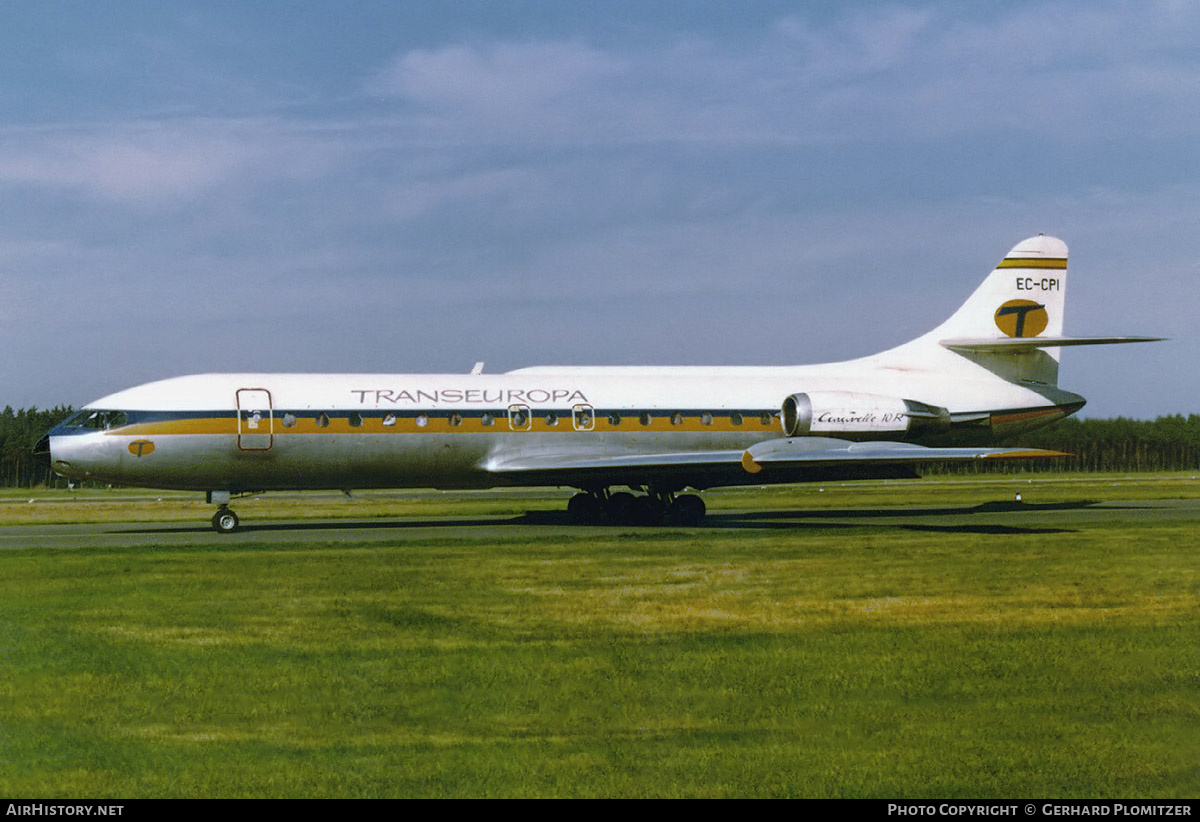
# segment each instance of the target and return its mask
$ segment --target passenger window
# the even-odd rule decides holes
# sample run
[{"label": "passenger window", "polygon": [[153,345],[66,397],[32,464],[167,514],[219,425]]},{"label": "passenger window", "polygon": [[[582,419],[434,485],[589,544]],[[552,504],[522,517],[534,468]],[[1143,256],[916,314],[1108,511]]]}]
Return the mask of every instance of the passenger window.
[{"label": "passenger window", "polygon": [[730,421],[732,425],[737,426],[741,426],[743,423],[743,415],[738,412],[733,412],[730,416]]},{"label": "passenger window", "polygon": [[648,412],[643,412],[639,417],[639,421],[641,425],[646,426],[651,425],[652,421],[652,415]]},{"label": "passenger window", "polygon": [[289,428],[294,427],[297,423],[297,417],[292,412],[287,412],[282,415],[281,422],[283,426]]},{"label": "passenger window", "polygon": [[767,426],[771,426],[773,419],[773,414],[769,412],[762,412],[759,417],[761,425]]},{"label": "passenger window", "polygon": [[461,425],[463,421],[463,418],[461,414],[457,412],[451,413],[448,420],[450,425],[456,427]]},{"label": "passenger window", "polygon": [[415,424],[419,427],[425,427],[429,424],[429,419],[428,415],[424,414],[419,414],[415,419]]},{"label": "passenger window", "polygon": [[621,416],[617,413],[613,412],[608,415],[608,421],[611,426],[615,427],[620,425],[622,420]]},{"label": "passenger window", "polygon": [[349,427],[361,427],[363,424],[363,417],[358,412],[352,412],[348,418]]},{"label": "passenger window", "polygon": [[488,427],[493,426],[495,419],[493,415],[489,413],[484,413],[480,419],[481,425]]},{"label": "passenger window", "polygon": [[397,421],[396,415],[392,413],[388,413],[383,417],[382,421],[382,425],[386,427],[391,427],[395,425]]},{"label": "passenger window", "polygon": [[548,426],[558,426],[558,415],[554,412],[549,412],[545,417],[545,424]]},{"label": "passenger window", "polygon": [[704,425],[709,426],[713,424],[713,414],[706,412],[701,415],[700,421]]},{"label": "passenger window", "polygon": [[671,424],[677,426],[682,424],[684,422],[682,413],[678,412],[675,412],[671,415],[670,420]]},{"label": "passenger window", "polygon": [[510,429],[522,431],[531,429],[531,412],[528,406],[520,404],[515,404],[508,407],[508,414]]},{"label": "passenger window", "polygon": [[320,412],[315,419],[315,423],[318,428],[327,428],[330,424],[330,417],[324,412]]},{"label": "passenger window", "polygon": [[573,425],[576,430],[583,431],[589,431],[593,430],[595,422],[594,410],[592,406],[587,404],[578,404],[571,407],[572,411]]}]

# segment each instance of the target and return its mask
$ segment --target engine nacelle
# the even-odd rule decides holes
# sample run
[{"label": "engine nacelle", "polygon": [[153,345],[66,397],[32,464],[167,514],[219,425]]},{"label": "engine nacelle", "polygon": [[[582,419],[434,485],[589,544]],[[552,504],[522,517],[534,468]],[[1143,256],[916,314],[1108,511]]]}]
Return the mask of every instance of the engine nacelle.
[{"label": "engine nacelle", "polygon": [[863,393],[836,391],[814,391],[794,394],[785,399],[782,410],[783,431],[786,436],[828,436],[846,439],[874,439],[903,440],[950,429],[950,415],[947,409],[913,400]]}]

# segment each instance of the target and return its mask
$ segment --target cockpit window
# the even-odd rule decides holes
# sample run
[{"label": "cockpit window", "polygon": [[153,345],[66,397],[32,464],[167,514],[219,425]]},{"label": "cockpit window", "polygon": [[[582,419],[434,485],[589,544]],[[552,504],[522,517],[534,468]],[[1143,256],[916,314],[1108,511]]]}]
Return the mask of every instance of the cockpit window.
[{"label": "cockpit window", "polygon": [[95,430],[107,430],[127,425],[127,413],[122,411],[107,411],[88,409],[84,409],[64,422],[62,426],[73,428],[87,428]]},{"label": "cockpit window", "polygon": [[85,410],[77,413],[65,420],[62,424],[65,427],[82,427],[84,424],[84,420],[96,412],[89,410]]}]

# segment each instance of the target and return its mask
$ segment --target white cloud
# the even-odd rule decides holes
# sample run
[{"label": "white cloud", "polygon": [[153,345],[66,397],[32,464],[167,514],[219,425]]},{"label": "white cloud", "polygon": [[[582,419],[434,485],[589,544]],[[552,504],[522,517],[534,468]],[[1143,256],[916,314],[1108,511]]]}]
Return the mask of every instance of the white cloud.
[{"label": "white cloud", "polygon": [[1037,4],[968,18],[958,7],[937,11],[896,7],[818,23],[801,15],[784,18],[745,47],[693,36],[651,46],[596,46],[572,40],[456,44],[402,53],[370,83],[370,90],[405,103],[401,113],[432,137],[466,143],[612,143],[646,141],[804,144],[882,139],[936,139],[991,130],[1033,130],[1069,143],[1088,139],[1093,123],[1104,122],[1138,133],[1190,133],[1200,128],[1200,106],[1180,108],[1200,88],[1200,59],[1190,47],[1200,23],[1197,12],[1151,6],[1133,24],[1124,8]]},{"label": "white cloud", "polygon": [[620,61],[590,46],[573,42],[500,43],[476,47],[454,45],[435,50],[415,50],[400,56],[372,85],[380,93],[391,93],[434,108],[454,111],[511,112],[525,113],[541,106],[553,103],[583,86],[590,86],[624,72]]},{"label": "white cloud", "polygon": [[90,197],[127,204],[157,207],[191,199],[226,184],[256,180],[311,176],[328,171],[341,148],[291,127],[267,121],[206,119],[172,120],[33,128],[10,128],[0,133],[0,182],[80,192]]},{"label": "white cloud", "polygon": [[[530,175],[444,160],[456,149],[612,148],[640,144],[709,148],[938,141],[965,135],[1031,135],[1069,145],[1089,142],[1094,136],[1182,136],[1200,132],[1200,59],[1190,47],[1200,26],[1200,14],[1185,7],[1152,7],[1133,24],[1123,9],[1038,4],[975,18],[901,7],[820,22],[793,15],[738,46],[694,35],[649,45],[595,45],[571,39],[455,43],[400,53],[366,85],[377,100],[392,101],[390,110],[360,108],[356,116],[336,120],[311,109],[270,119],[195,117],[5,130],[0,133],[0,182],[79,191],[93,198],[157,207],[227,186],[351,173],[387,153],[403,154],[407,204],[391,197],[395,215],[418,214],[440,202],[526,186]],[[414,158],[433,163],[428,171],[414,171]]]}]

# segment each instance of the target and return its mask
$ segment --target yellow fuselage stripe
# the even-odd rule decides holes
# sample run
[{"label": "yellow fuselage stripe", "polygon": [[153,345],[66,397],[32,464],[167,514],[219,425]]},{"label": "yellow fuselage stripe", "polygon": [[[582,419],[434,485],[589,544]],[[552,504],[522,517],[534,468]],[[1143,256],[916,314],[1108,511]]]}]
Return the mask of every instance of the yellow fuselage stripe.
[{"label": "yellow fuselage stripe", "polygon": [[452,425],[447,417],[430,417],[423,426],[411,417],[398,418],[393,425],[384,425],[381,418],[366,418],[359,426],[351,426],[346,418],[333,418],[324,426],[318,426],[313,418],[300,419],[292,426],[284,426],[278,416],[270,427],[265,419],[254,429],[243,427],[239,432],[236,418],[199,418],[135,424],[115,429],[108,433],[125,436],[218,435],[309,435],[354,434],[489,433],[505,432],[526,433],[609,432],[613,433],[664,432],[691,432],[752,433],[778,428],[779,422],[774,416],[765,424],[756,415],[745,417],[742,425],[735,425],[727,418],[714,417],[712,423],[706,425],[697,417],[684,417],[681,423],[673,424],[669,416],[653,417],[648,425],[643,425],[637,417],[625,417],[615,426],[604,416],[598,417],[591,429],[576,429],[568,417],[560,417],[556,425],[546,424],[543,417],[535,417],[531,424],[521,428],[510,427],[507,417],[497,416],[492,425],[484,425],[479,416],[467,416],[457,425]]}]

